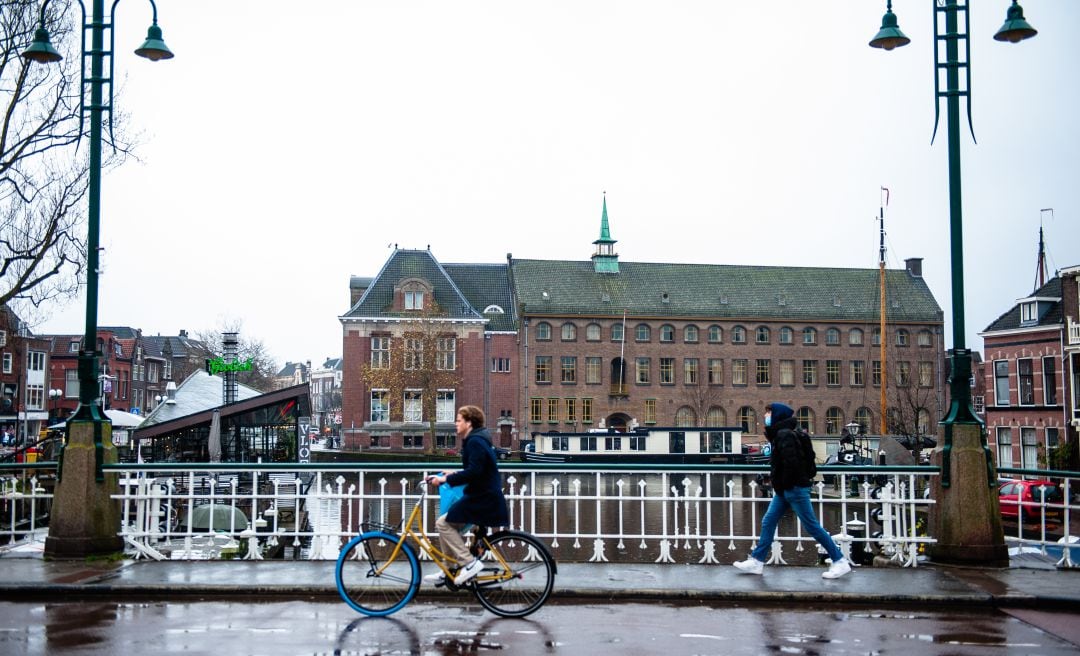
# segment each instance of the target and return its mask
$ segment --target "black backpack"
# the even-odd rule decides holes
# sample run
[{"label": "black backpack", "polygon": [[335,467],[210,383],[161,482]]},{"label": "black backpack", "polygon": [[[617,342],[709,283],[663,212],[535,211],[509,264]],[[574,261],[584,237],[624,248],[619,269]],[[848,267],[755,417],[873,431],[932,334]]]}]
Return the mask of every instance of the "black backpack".
[{"label": "black backpack", "polygon": [[797,439],[804,466],[807,477],[812,480],[817,474],[816,459],[815,453],[809,433],[799,425],[793,431]]}]

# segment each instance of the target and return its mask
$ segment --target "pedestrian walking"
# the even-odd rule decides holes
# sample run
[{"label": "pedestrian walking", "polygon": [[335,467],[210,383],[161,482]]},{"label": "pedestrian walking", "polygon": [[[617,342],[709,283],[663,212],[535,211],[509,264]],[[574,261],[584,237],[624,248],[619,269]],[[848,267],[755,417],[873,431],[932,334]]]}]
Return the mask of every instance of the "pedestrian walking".
[{"label": "pedestrian walking", "polygon": [[808,453],[796,431],[797,423],[792,408],[782,403],[772,403],[767,406],[764,416],[766,437],[771,445],[770,474],[774,495],[762,520],[760,540],[747,559],[734,563],[735,567],[745,573],[761,575],[780,519],[791,509],[801,521],[803,527],[826,551],[832,564],[821,576],[827,579],[839,578],[850,572],[851,567],[834,541],[815,516],[810,499],[811,480],[816,471],[814,464],[812,450]]}]

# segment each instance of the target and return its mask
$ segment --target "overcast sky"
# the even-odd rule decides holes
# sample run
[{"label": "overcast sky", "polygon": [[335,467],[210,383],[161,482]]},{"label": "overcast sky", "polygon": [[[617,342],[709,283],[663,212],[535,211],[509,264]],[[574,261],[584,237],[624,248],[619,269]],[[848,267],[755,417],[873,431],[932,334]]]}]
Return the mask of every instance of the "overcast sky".
[{"label": "overcast sky", "polygon": [[[944,105],[934,145],[932,6],[928,0],[896,0],[893,8],[912,44],[889,53],[866,46],[881,24],[885,0],[744,2],[599,0],[487,1],[157,0],[159,23],[176,58],[153,64],[130,53],[144,39],[151,9],[137,0],[118,4],[116,73],[133,130],[141,133],[140,159],[105,174],[102,195],[103,265],[98,324],[135,326],[150,335],[216,329],[227,321],[242,320],[244,336],[262,340],[279,363],[340,357],[350,275],[375,276],[394,247],[429,248],[441,262],[504,262],[506,257],[587,260],[599,231],[602,195],[606,191],[613,239],[622,261],[876,267],[881,186],[891,189],[886,225],[889,268],[901,268],[906,257],[923,257],[925,278],[945,313],[951,346],[948,177]],[[1028,0],[1023,7],[1038,36],[1014,46],[991,39],[1005,18],[1008,0],[974,1],[972,20],[972,115],[977,146],[965,129],[962,140],[967,346],[982,350],[978,332],[1034,288],[1039,221],[1042,217],[1051,269],[1080,264],[1080,94],[1075,65],[1080,61],[1080,1]],[[86,306],[81,298],[36,330],[81,334]]]}]

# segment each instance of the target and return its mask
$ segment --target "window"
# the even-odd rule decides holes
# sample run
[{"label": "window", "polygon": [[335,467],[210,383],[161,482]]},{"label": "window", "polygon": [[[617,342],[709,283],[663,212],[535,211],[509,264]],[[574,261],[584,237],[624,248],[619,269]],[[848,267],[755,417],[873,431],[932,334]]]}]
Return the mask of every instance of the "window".
[{"label": "window", "polygon": [[624,325],[621,323],[616,323],[611,326],[611,340],[614,342],[622,342],[624,339]]},{"label": "window", "polygon": [[549,323],[545,322],[540,322],[536,327],[536,341],[551,341],[551,327]]},{"label": "window", "polygon": [[1024,324],[1034,323],[1038,321],[1037,302],[1031,301],[1033,302],[1025,302],[1021,304],[1021,323]]},{"label": "window", "polygon": [[684,328],[684,342],[689,343],[697,343],[699,340],[699,331],[696,325],[689,325]]},{"label": "window", "polygon": [[872,386],[880,386],[882,383],[882,363],[879,359],[872,361]]},{"label": "window", "polygon": [[596,437],[592,436],[583,436],[579,438],[580,442],[580,451],[597,451],[597,446]]},{"label": "window", "polygon": [[530,423],[540,423],[542,420],[542,409],[543,411],[542,398],[530,398],[529,419]]},{"label": "window", "polygon": [[7,346],[7,330],[0,330],[0,347]]},{"label": "window", "polygon": [[1029,358],[1017,359],[1019,395],[1019,405],[1034,405],[1034,391],[1033,382],[1034,378],[1033,365],[1033,360]]},{"label": "window", "polygon": [[809,433],[813,434],[815,431],[814,427],[815,421],[815,414],[809,407],[803,406],[796,411],[795,415],[799,426],[800,426]]},{"label": "window", "polygon": [[659,358],[659,384],[674,384],[674,358]]},{"label": "window", "polygon": [[645,399],[644,404],[644,422],[647,424],[656,424],[656,411],[657,399]]},{"label": "window", "polygon": [[456,417],[455,390],[442,389],[437,391],[436,404],[436,421],[443,423],[454,422]]},{"label": "window", "polygon": [[811,327],[805,327],[802,332],[804,345],[811,345],[816,344],[817,338],[817,332],[815,328]]},{"label": "window", "polygon": [[423,417],[422,402],[423,396],[421,390],[406,390],[404,393],[403,420],[406,422],[423,422]]},{"label": "window", "polygon": [[831,407],[826,411],[825,426],[825,433],[831,435],[839,435],[844,425],[843,411],[837,407]]},{"label": "window", "polygon": [[404,368],[407,370],[419,370],[423,369],[423,343],[422,339],[414,337],[409,337],[405,339],[405,349],[404,358],[405,364]]},{"label": "window", "polygon": [[1010,427],[998,427],[996,432],[997,454],[997,467],[1011,467],[1013,462],[1012,455],[1012,435]]},{"label": "window", "polygon": [[905,387],[910,385],[911,381],[910,362],[906,361],[901,361],[896,363],[896,375],[895,373],[896,384],[901,387]]},{"label": "window", "polygon": [[423,448],[423,434],[405,434],[403,437],[403,447],[407,449],[419,449]]},{"label": "window", "polygon": [[420,290],[406,290],[404,293],[404,302],[406,310],[422,310],[424,306],[424,291]]},{"label": "window", "polygon": [[593,420],[593,398],[583,398],[581,401],[581,421],[584,423],[591,423]]},{"label": "window", "polygon": [[80,350],[80,343],[77,341],[73,341],[69,343],[69,353],[78,353]]},{"label": "window", "polygon": [[646,342],[650,341],[650,328],[648,324],[637,324],[635,331],[635,340],[639,342]]},{"label": "window", "polygon": [[436,366],[437,370],[452,371],[456,369],[456,338],[452,337],[441,337],[437,339],[437,351]]},{"label": "window", "polygon": [[601,326],[596,323],[589,323],[586,328],[586,341],[599,341],[601,338]]},{"label": "window", "polygon": [[840,337],[841,337],[839,329],[835,328],[829,328],[826,332],[826,344],[830,346],[835,346],[839,345],[841,340]]},{"label": "window", "polygon": [[586,367],[586,384],[601,384],[602,359],[599,357],[586,357],[585,361]]},{"label": "window", "polygon": [[723,385],[723,359],[713,358],[708,360],[708,385]]},{"label": "window", "polygon": [[390,406],[389,397],[389,390],[383,389],[376,389],[371,391],[370,396],[370,421],[384,423],[389,421]]},{"label": "window", "polygon": [[1008,362],[1003,360],[994,362],[994,378],[995,400],[996,405],[1001,406],[1008,406],[1010,402],[1008,372]]},{"label": "window", "polygon": [[896,330],[895,335],[895,340],[896,346],[901,347],[905,347],[909,346],[909,334],[908,330],[901,328]]},{"label": "window", "polygon": [[28,354],[28,361],[27,368],[28,372],[37,372],[44,371],[45,367],[45,352],[41,351],[30,351]]},{"label": "window", "polygon": [[572,384],[576,383],[576,366],[577,358],[574,356],[561,356],[561,382],[565,384]]},{"label": "window", "polygon": [[713,406],[709,408],[706,417],[706,425],[714,427],[725,426],[727,422],[725,412],[721,407]]},{"label": "window", "polygon": [[771,384],[771,359],[756,359],[756,375],[755,379],[757,385],[767,386]]},{"label": "window", "polygon": [[632,451],[645,451],[647,447],[647,435],[631,435],[629,439],[629,449]]},{"label": "window", "polygon": [[1057,450],[1059,446],[1059,428],[1055,427],[1047,427],[1045,430],[1045,434],[1046,446],[1048,454],[1048,460],[1051,453]]},{"label": "window", "polygon": [[755,341],[758,344],[769,344],[771,336],[770,329],[766,326],[760,326],[756,328]]},{"label": "window", "polygon": [[615,436],[617,437],[605,437],[604,447],[605,451],[621,451],[622,440],[621,437]]},{"label": "window", "polygon": [[508,373],[510,370],[510,358],[492,358],[491,363],[491,371],[497,373]]},{"label": "window", "polygon": [[708,329],[708,336],[707,338],[709,343],[723,343],[723,329],[717,325],[711,325]]},{"label": "window", "polygon": [[917,413],[917,433],[920,435],[926,435],[931,433],[931,416],[928,410],[924,408],[920,408]]},{"label": "window", "polygon": [[973,395],[972,400],[973,408],[976,413],[982,415],[985,411],[985,399],[983,395]]},{"label": "window", "polygon": [[64,371],[65,377],[65,398],[79,398],[79,386],[78,373],[77,369],[68,369]]},{"label": "window", "polygon": [[778,340],[780,344],[785,345],[793,344],[793,338],[794,332],[792,328],[788,326],[785,326],[780,328],[778,336]]},{"label": "window", "polygon": [[933,382],[933,362],[920,361],[919,364],[919,387],[931,387]]},{"label": "window", "polygon": [[1047,405],[1057,405],[1055,366],[1055,356],[1047,356],[1042,359],[1043,371],[1043,380],[1044,402]]},{"label": "window", "polygon": [[871,341],[872,346],[881,346],[881,332],[880,328],[874,328],[872,332],[872,336]]},{"label": "window", "polygon": [[483,314],[505,314],[505,310],[501,306],[494,304],[490,304],[483,309]]},{"label": "window", "polygon": [[572,323],[568,322],[561,325],[561,341],[576,341],[576,325]]},{"label": "window", "polygon": [[[730,431],[711,431],[699,433],[699,453],[732,453],[732,435]],[[723,424],[712,424],[711,425],[718,426]]]},{"label": "window", "polygon": [[573,423],[577,421],[577,403],[575,398],[566,398],[564,404],[565,408],[565,420],[569,423]]},{"label": "window", "polygon": [[556,436],[551,438],[551,451],[569,451],[569,437],[560,437]]},{"label": "window", "polygon": [[696,385],[699,381],[699,360],[696,358],[684,358],[684,384],[689,385]]},{"label": "window", "polygon": [[794,360],[780,360],[779,370],[780,376],[779,382],[781,386],[794,386]]},{"label": "window", "polygon": [[659,339],[660,337],[660,342],[666,343],[670,343],[674,342],[675,336],[675,330],[673,326],[669,324],[665,324],[660,327]]},{"label": "window", "polygon": [[751,406],[743,406],[738,413],[737,420],[744,433],[757,433],[757,427],[756,412]]},{"label": "window", "polygon": [[850,363],[850,386],[865,386],[865,361],[857,360]]},{"label": "window", "polygon": [[932,337],[932,333],[928,329],[924,329],[919,331],[917,335],[917,345],[920,347],[931,347],[933,342]]},{"label": "window", "polygon": [[159,382],[158,378],[159,374],[159,363],[155,362],[148,362],[147,367],[147,375],[148,373],[147,381],[153,383]]},{"label": "window", "polygon": [[13,371],[13,357],[11,353],[4,352],[2,356],[2,372],[5,374],[11,374]]},{"label": "window", "polygon": [[548,423],[557,423],[559,420],[559,398],[549,398],[547,403],[548,407]]},{"label": "window", "polygon": [[863,343],[863,330],[856,328],[852,328],[849,332],[848,343],[852,346],[861,346]]},{"label": "window", "polygon": [[746,359],[733,359],[732,374],[732,385],[746,385],[748,373],[747,369],[748,363]]},{"label": "window", "polygon": [[746,331],[743,326],[739,325],[732,328],[732,344],[746,344]]},{"label": "window", "polygon": [[803,360],[802,365],[802,381],[804,385],[813,386],[818,384],[817,364],[817,360]]},{"label": "window", "polygon": [[826,360],[826,386],[839,386],[841,383],[841,368],[842,364],[840,360]]},{"label": "window", "polygon": [[691,427],[696,425],[696,415],[693,409],[687,406],[682,406],[676,411],[675,420],[675,425],[679,427]]},{"label": "window", "polygon": [[650,384],[650,358],[644,358],[640,357],[635,359],[636,369],[636,382],[639,384]]},{"label": "window", "polygon": [[534,381],[537,383],[551,383],[552,356],[535,356],[535,368]]}]

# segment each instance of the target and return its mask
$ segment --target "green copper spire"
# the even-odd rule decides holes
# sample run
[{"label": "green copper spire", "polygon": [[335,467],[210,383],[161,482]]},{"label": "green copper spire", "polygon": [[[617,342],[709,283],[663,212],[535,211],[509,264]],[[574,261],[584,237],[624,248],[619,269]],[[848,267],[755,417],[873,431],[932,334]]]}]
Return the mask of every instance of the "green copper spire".
[{"label": "green copper spire", "polygon": [[603,202],[603,208],[601,224],[600,237],[593,242],[596,246],[596,250],[592,257],[594,264],[594,271],[598,273],[619,273],[618,257],[613,248],[616,241],[611,238],[610,234],[605,191]]}]

